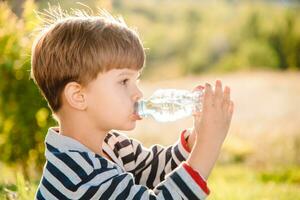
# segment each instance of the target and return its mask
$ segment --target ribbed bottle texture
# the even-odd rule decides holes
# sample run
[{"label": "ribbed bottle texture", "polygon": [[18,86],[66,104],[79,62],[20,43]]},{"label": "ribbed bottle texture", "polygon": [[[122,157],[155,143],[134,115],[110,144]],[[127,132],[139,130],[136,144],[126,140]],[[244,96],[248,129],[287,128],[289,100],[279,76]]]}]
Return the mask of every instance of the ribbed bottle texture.
[{"label": "ribbed bottle texture", "polygon": [[192,92],[187,90],[169,89],[159,89],[154,92],[150,98],[145,100],[141,100],[135,104],[135,109],[137,114],[141,117],[146,117],[151,116],[157,121],[162,122],[175,121],[182,118],[192,115],[193,112],[201,111],[202,107],[202,102],[203,90],[197,90]]}]

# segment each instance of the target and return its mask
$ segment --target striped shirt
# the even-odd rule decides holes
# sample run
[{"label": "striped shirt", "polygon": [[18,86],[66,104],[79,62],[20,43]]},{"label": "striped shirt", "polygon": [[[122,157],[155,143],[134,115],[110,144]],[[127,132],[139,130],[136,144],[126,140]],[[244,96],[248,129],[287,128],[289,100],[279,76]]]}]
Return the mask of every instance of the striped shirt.
[{"label": "striped shirt", "polygon": [[176,199],[205,199],[209,192],[205,180],[185,162],[189,154],[189,150],[185,139],[189,136],[185,130],[178,142],[171,146],[167,147],[163,147],[159,145],[154,145],[149,148],[144,148],[138,140],[130,139],[121,133],[115,132],[108,133],[102,147],[104,152],[110,157],[112,161],[98,155],[93,152],[76,140],[59,134],[55,128],[50,128],[45,139],[46,151],[45,149],[46,162],[43,173],[36,195],[36,199],[101,199],[105,200],[110,199],[116,199],[121,200],[125,199],[146,200],[165,199],[169,200]]}]

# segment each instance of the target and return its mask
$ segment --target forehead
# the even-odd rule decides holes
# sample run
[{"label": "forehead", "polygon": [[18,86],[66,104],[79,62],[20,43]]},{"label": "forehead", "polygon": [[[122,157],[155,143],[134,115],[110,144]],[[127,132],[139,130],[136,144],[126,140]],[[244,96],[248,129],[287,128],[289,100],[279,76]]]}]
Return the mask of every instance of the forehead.
[{"label": "forehead", "polygon": [[141,70],[136,70],[130,69],[124,68],[126,69],[113,69],[107,72],[109,75],[117,77],[124,76],[131,76],[135,77],[139,76],[141,72],[139,71]]},{"label": "forehead", "polygon": [[125,69],[112,69],[106,72],[100,73],[99,74],[97,78],[99,81],[99,79],[105,81],[111,81],[117,79],[119,79],[123,77],[130,77],[137,78],[139,77],[141,72],[140,70],[136,70],[124,68]]}]

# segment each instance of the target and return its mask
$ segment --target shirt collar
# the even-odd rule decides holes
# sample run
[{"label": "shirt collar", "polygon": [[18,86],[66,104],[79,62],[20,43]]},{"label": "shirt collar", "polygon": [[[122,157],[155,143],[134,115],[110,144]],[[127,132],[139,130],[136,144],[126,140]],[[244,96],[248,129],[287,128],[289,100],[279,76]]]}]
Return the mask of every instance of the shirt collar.
[{"label": "shirt collar", "polygon": [[59,130],[58,127],[51,127],[50,129],[49,127],[45,140],[47,150],[49,150],[49,147],[48,149],[47,144],[57,149],[61,152],[64,152],[72,150],[83,152],[92,152],[91,150],[76,140],[70,137],[59,134]]}]

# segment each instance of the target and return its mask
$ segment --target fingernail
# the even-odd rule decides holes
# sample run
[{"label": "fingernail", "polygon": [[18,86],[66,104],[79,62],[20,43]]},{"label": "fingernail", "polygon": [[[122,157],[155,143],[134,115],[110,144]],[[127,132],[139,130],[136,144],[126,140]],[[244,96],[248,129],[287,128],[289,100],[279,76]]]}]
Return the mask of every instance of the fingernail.
[{"label": "fingernail", "polygon": [[193,89],[196,90],[201,90],[205,88],[204,86],[200,85],[198,85],[198,86]]},{"label": "fingernail", "polygon": [[227,86],[226,85],[224,90],[227,92],[231,91],[229,90],[231,89]]}]

